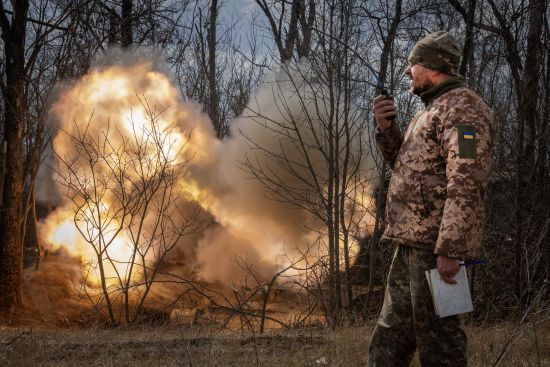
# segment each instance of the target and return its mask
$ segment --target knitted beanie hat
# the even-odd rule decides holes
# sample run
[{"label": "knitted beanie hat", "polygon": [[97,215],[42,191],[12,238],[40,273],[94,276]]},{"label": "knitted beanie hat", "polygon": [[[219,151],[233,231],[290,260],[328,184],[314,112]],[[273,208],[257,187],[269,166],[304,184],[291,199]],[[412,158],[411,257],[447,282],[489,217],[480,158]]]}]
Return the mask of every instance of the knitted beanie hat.
[{"label": "knitted beanie hat", "polygon": [[458,69],[461,57],[461,48],[455,38],[445,31],[437,31],[428,35],[416,43],[409,55],[408,60],[411,64],[417,63],[429,68],[451,75],[458,75]]}]

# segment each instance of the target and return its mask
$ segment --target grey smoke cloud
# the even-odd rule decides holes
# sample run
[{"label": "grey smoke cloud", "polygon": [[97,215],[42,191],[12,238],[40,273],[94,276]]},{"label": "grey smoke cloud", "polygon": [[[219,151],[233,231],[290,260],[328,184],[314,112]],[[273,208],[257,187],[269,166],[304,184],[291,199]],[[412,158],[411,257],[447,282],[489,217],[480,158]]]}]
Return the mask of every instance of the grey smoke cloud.
[{"label": "grey smoke cloud", "polygon": [[[325,196],[330,172],[327,165],[326,153],[328,137],[327,132],[331,112],[326,100],[327,90],[313,78],[309,66],[302,63],[292,70],[279,70],[268,76],[251,99],[242,115],[231,122],[231,137],[221,142],[216,138],[210,121],[197,103],[183,101],[159,62],[131,54],[120,56],[124,62],[103,61],[75,83],[61,88],[52,107],[52,119],[60,129],[53,140],[53,147],[58,156],[80,158],[65,134],[78,134],[83,124],[90,122],[87,133],[99,137],[106,133],[107,120],[110,125],[109,133],[114,145],[121,144],[125,134],[133,134],[122,124],[129,119],[139,119],[144,101],[155,111],[162,111],[163,119],[176,125],[172,137],[174,144],[189,139],[183,154],[188,166],[178,183],[178,201],[188,211],[196,201],[201,207],[199,217],[208,224],[197,234],[183,238],[167,260],[178,264],[177,257],[184,257],[203,280],[228,284],[241,281],[247,275],[242,263],[249,264],[260,279],[268,279],[285,261],[282,255],[295,256],[324,237],[321,196]],[[71,232],[70,225],[61,223],[70,219],[71,202],[64,198],[57,209],[42,223],[40,232],[44,241],[54,247],[67,247],[79,256],[93,256],[75,233],[65,233],[65,242],[50,234],[56,230]],[[355,163],[361,173],[369,173],[373,166],[372,158],[364,151]],[[46,188],[47,180],[65,172],[42,170],[38,187]],[[350,198],[362,190],[370,190],[367,181],[360,181],[360,189],[348,191]],[[336,112],[333,128],[342,132],[341,113]],[[356,222],[367,222],[370,218],[364,212],[357,216]],[[43,190],[40,198],[45,199],[51,190]],[[352,144],[360,145],[358,134]],[[353,127],[358,132],[359,122],[355,121]],[[359,152],[359,146],[354,146],[352,151]],[[65,192],[58,185],[57,192]],[[266,191],[266,184],[272,188]]]}]

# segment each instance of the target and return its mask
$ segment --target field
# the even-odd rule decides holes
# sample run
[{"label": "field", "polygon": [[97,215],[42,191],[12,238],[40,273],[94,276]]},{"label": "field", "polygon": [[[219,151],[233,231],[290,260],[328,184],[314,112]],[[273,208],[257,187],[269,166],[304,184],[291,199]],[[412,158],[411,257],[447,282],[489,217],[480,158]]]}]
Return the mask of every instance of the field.
[{"label": "field", "polygon": [[[165,318],[152,318],[140,325],[111,328],[99,325],[100,321],[90,310],[88,305],[77,297],[78,286],[73,279],[78,279],[79,263],[71,258],[51,256],[44,261],[39,272],[30,271],[25,273],[24,294],[26,302],[18,326],[0,328],[0,366],[183,366],[189,367],[206,366],[336,366],[350,367],[366,365],[368,345],[375,323],[373,319],[333,330],[321,327],[322,321],[283,331],[278,324],[266,322],[265,334],[253,334],[250,330],[259,330],[257,322],[250,328],[252,318],[239,316],[236,312],[211,305],[200,308],[203,302],[196,302],[195,308],[177,308],[170,314],[159,314]],[[550,311],[545,303],[531,310],[529,320],[487,321],[479,325],[480,314],[477,323],[468,322],[470,366],[493,366],[500,359],[499,366],[550,366]],[[276,299],[271,299],[267,309],[269,315],[281,320],[289,320],[291,311],[300,309],[295,295],[280,291]],[[166,295],[170,289],[164,286],[163,291]],[[413,365],[420,366],[416,359]]]},{"label": "field", "polygon": [[[336,330],[314,328],[286,331],[271,331],[263,335],[256,335],[227,332],[205,327],[157,326],[144,325],[139,327],[128,327],[112,329],[90,328],[83,330],[39,330],[15,328],[0,328],[0,366],[221,366],[366,366],[368,343],[373,326],[371,322],[361,326],[341,328]],[[524,323],[517,329],[518,324],[502,323],[488,327],[468,327],[469,341],[470,366],[492,366],[505,348],[509,347],[501,366],[550,366],[550,320],[537,323]],[[413,366],[419,365],[415,359]]]}]

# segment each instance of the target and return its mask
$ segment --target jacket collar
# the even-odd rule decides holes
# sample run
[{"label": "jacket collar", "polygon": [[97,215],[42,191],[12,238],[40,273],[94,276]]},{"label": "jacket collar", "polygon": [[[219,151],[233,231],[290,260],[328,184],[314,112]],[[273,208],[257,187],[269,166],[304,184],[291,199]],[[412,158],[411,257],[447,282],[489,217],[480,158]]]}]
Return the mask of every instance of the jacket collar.
[{"label": "jacket collar", "polygon": [[439,84],[433,87],[427,91],[420,94],[420,97],[426,107],[434,100],[438,97],[454,89],[466,86],[465,82],[463,78],[459,76],[454,76]]}]

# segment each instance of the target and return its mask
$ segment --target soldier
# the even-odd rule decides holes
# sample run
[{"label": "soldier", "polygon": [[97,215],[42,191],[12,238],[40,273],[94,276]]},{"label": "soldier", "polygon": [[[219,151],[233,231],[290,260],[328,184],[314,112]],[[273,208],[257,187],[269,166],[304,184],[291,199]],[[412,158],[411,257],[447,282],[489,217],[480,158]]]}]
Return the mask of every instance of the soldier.
[{"label": "soldier", "polygon": [[410,78],[410,91],[421,98],[425,108],[415,115],[403,136],[395,119],[396,109],[392,98],[375,97],[373,110],[377,124],[375,137],[382,155],[393,171],[387,198],[387,223],[382,240],[396,246],[391,266],[382,310],[369,347],[369,366],[408,366],[417,348],[422,366],[467,366],[467,341],[461,318],[457,315],[440,319],[436,318],[428,285],[424,271],[437,267],[444,281],[454,284],[453,276],[459,271],[459,259],[470,259],[478,256],[484,217],[484,197],[490,169],[494,117],[491,110],[464,82],[457,72],[462,51],[454,38],[446,32],[438,31],[427,36],[415,45],[408,58],[409,64],[405,74]]}]

